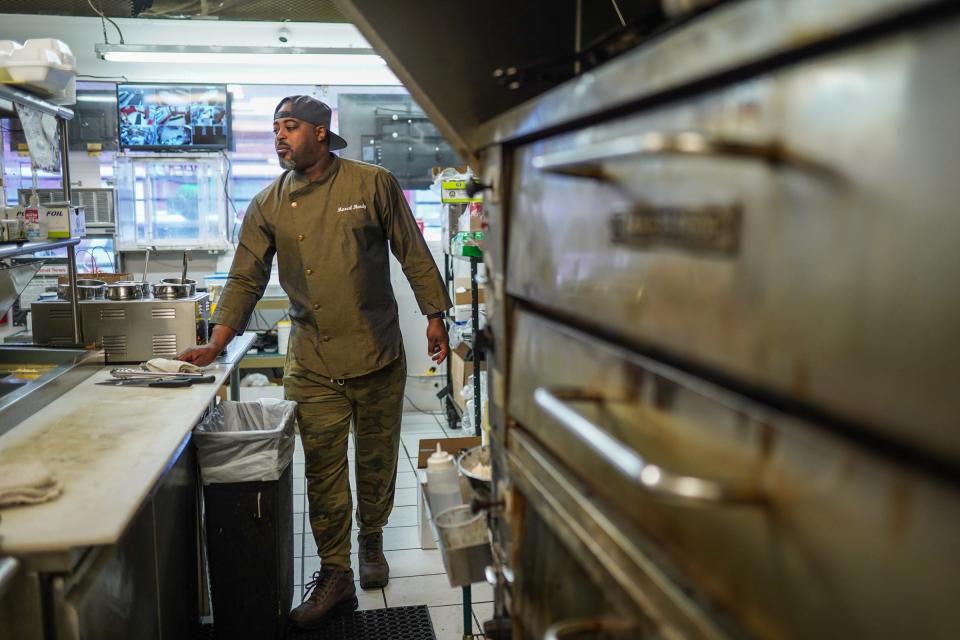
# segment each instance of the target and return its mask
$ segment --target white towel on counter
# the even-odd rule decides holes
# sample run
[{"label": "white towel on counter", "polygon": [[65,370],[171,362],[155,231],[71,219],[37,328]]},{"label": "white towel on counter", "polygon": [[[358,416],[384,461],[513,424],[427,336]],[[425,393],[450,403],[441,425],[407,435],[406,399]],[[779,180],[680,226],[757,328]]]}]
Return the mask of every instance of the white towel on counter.
[{"label": "white towel on counter", "polygon": [[0,464],[0,508],[21,504],[31,504],[43,502],[54,499],[62,493],[62,484],[39,462]]},{"label": "white towel on counter", "polygon": [[171,373],[198,373],[202,371],[202,368],[190,363],[178,360],[159,358],[155,358],[146,362],[144,366],[148,371]]}]

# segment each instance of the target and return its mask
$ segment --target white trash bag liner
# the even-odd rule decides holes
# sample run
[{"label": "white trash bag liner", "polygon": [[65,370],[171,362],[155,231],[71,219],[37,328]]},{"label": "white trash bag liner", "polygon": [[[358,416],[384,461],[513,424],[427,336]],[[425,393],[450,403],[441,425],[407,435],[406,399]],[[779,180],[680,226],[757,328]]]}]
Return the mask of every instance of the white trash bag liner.
[{"label": "white trash bag liner", "polygon": [[291,461],[294,453],[296,402],[276,399],[262,399],[249,402],[226,401],[221,403],[208,414],[195,429],[193,436],[197,449],[203,484],[212,484],[278,480]]}]

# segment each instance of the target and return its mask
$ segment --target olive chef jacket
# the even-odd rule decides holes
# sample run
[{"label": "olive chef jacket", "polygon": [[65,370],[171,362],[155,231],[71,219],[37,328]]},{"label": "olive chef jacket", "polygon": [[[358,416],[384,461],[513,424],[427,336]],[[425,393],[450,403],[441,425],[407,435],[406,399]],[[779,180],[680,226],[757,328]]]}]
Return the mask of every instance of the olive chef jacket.
[{"label": "olive chef jacket", "polygon": [[242,333],[268,282],[275,253],[278,259],[280,284],[290,299],[291,334],[290,347],[301,365],[321,375],[339,379],[356,377],[381,369],[395,360],[401,354],[401,338],[396,300],[391,286],[387,243],[401,265],[424,315],[445,311],[452,306],[447,289],[396,179],[384,168],[335,156],[328,170],[314,183],[295,171],[286,171],[253,199],[246,211],[230,273],[212,320]]}]

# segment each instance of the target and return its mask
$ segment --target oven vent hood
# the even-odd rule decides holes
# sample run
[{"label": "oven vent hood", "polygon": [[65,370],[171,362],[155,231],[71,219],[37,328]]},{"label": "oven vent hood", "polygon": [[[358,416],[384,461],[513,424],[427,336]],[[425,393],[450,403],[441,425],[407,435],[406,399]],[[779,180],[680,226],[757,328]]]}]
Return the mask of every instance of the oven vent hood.
[{"label": "oven vent hood", "polygon": [[[621,109],[705,77],[757,67],[757,63],[833,40],[837,33],[895,25],[912,14],[921,15],[952,5],[945,0],[848,0],[838,5],[835,0],[809,0],[802,2],[755,0],[560,0],[532,0],[519,4],[497,0],[471,6],[431,0],[403,3],[390,0],[333,0],[345,17],[355,25],[396,74],[447,139],[464,158],[474,158],[477,151],[490,144],[527,137],[588,120],[607,110]],[[520,87],[511,88],[509,76],[495,77],[493,71],[519,68]],[[580,73],[574,82],[563,82],[575,76],[576,31],[580,31]]]},{"label": "oven vent hood", "polygon": [[[457,151],[466,159],[477,149],[474,132],[483,124],[574,76],[578,4],[581,50],[591,50],[581,57],[581,69],[594,65],[634,45],[664,22],[659,0],[620,0],[609,2],[529,0],[519,4],[505,0],[494,0],[469,6],[438,1],[398,2],[390,0],[334,0],[342,14],[355,25],[387,63]],[[506,77],[510,68],[520,70],[516,76]],[[498,79],[493,73],[498,69],[505,71]]]}]

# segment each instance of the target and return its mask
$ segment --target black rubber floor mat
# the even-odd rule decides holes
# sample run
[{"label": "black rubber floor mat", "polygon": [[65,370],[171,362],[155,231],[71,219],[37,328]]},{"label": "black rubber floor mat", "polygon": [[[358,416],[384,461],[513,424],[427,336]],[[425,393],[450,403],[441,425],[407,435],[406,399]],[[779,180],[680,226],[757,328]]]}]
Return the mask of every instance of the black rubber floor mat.
[{"label": "black rubber floor mat", "polygon": [[[363,611],[355,611],[348,615],[337,616],[321,628],[310,631],[291,629],[287,640],[436,640],[428,608],[423,605]],[[194,640],[218,640],[213,625],[202,625],[197,630]]]},{"label": "black rubber floor mat", "polygon": [[349,615],[343,615],[332,619],[322,628],[308,631],[292,630],[289,636],[289,640],[436,640],[428,608],[424,605],[400,607],[362,611],[356,611]]}]

